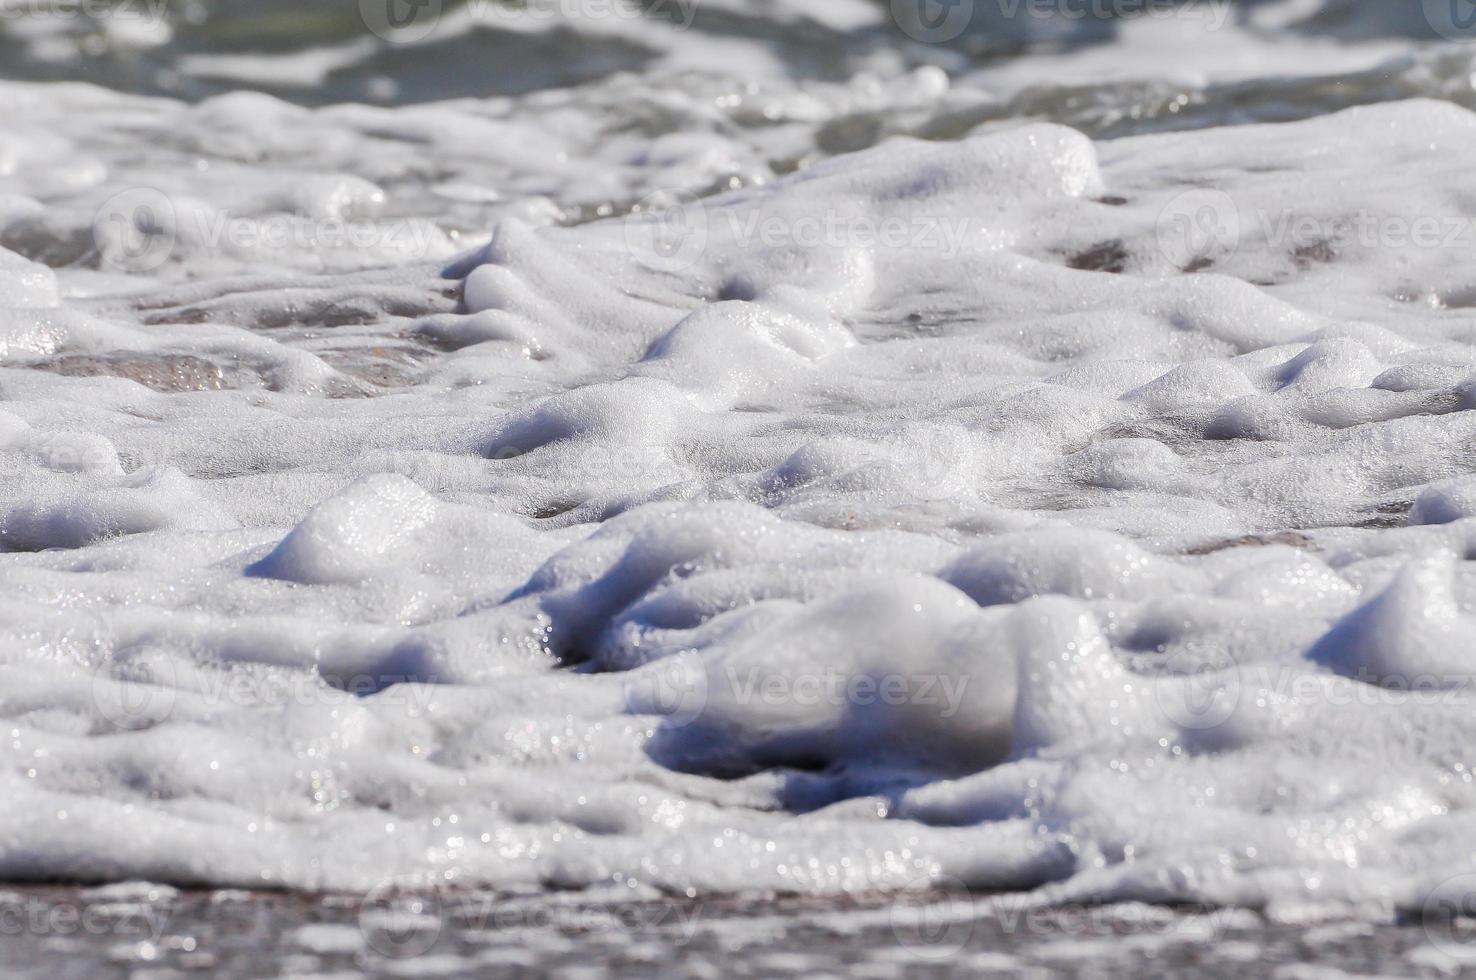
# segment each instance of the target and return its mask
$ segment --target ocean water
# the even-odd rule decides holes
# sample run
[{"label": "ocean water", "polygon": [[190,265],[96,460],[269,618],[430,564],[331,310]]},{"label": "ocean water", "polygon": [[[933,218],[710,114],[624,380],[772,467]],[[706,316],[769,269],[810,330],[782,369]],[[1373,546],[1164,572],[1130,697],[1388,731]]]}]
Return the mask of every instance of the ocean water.
[{"label": "ocean water", "polygon": [[[1038,904],[1119,902],[1247,907],[1281,922],[1464,913],[1476,899],[1476,570],[1476,15],[1463,0],[1111,3],[710,0],[328,4],[0,1],[0,866],[4,880],[378,893],[456,888],[583,890],[638,899],[781,893],[828,898],[944,888],[1024,894]],[[1432,955],[1469,953],[1449,932]]]}]

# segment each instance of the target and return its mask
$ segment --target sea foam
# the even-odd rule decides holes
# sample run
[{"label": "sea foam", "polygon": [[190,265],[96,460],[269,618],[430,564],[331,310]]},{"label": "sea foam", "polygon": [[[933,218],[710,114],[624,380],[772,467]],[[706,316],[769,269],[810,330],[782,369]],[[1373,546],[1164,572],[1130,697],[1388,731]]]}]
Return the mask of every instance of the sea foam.
[{"label": "sea foam", "polygon": [[[844,892],[952,881],[1063,898],[1414,908],[1469,860],[1471,574],[1469,252],[1443,243],[1461,234],[1476,116],[1448,102],[1410,98],[1292,122],[1097,139],[1112,123],[1001,122],[983,91],[952,93],[933,71],[905,69],[889,93],[861,83],[705,82],[668,94],[632,78],[505,103],[306,109],[247,94],[190,104],[8,83],[25,148],[4,167],[0,306],[0,689],[10,761],[0,774],[0,875],[355,890],[397,881],[567,887],[634,881],[665,890]],[[159,137],[139,156],[115,152],[91,134],[122,118]],[[592,140],[666,112],[682,139]],[[1397,68],[1438,95],[1447,54],[1419,53]],[[883,109],[899,131],[852,126]]]}]

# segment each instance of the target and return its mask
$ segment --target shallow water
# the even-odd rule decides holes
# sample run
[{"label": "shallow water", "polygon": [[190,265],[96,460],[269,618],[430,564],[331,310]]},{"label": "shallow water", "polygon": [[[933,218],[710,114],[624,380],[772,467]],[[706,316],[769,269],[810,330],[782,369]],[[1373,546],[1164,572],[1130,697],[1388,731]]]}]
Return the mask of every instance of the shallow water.
[{"label": "shallow water", "polygon": [[0,777],[0,877],[21,881],[147,881],[297,892],[615,886],[633,900],[779,892],[832,898],[946,886],[1028,893],[1039,903],[1184,902],[1256,908],[1280,924],[1333,915],[1375,922],[1465,910],[1476,889],[1471,768],[1476,416],[1473,46],[1436,5],[1268,2],[1096,19],[975,4],[968,24],[929,28],[898,5],[709,2],[688,8],[448,6],[439,18],[376,34],[370,9],[214,4],[69,19],[50,7],[0,23],[0,439],[0,708],[10,752]]},{"label": "shallow water", "polygon": [[633,903],[594,895],[539,895],[449,891],[430,895],[310,896],[224,892],[178,892],[155,885],[86,890],[50,888],[0,894],[0,916],[26,930],[12,930],[0,958],[11,978],[100,978],[148,976],[438,976],[511,977],[583,975],[646,977],[655,969],[669,976],[1056,977],[1237,977],[1275,963],[1289,963],[1277,976],[1424,975],[1462,976],[1473,969],[1445,952],[1468,939],[1462,926],[1364,923],[1353,919],[1271,924],[1244,910],[1180,908],[1127,904],[1056,909],[1027,908],[1006,896],[952,894],[749,900],[739,897]]}]

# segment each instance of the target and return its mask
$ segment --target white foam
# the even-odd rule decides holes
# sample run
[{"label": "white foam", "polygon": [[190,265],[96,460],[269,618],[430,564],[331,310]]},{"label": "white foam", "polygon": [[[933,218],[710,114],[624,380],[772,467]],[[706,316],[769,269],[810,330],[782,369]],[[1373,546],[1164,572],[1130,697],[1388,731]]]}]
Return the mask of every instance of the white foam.
[{"label": "white foam", "polygon": [[[988,73],[959,86],[926,68],[894,82],[670,81],[659,72],[529,97],[412,107],[307,109],[240,93],[195,106],[79,88],[5,84],[18,138],[3,145],[0,274],[0,712],[13,763],[0,780],[0,875],[314,888],[453,883],[840,892],[958,879],[985,888],[1044,888],[1043,898],[1230,901],[1278,910],[1415,907],[1469,855],[1471,511],[1467,451],[1473,430],[1467,250],[1340,233],[1363,212],[1402,226],[1463,215],[1476,117],[1449,103],[1411,99],[1308,120],[1097,141],[1062,124],[989,121]],[[836,3],[792,21],[864,28],[866,10]],[[1405,68],[1438,90],[1449,53],[1411,52]],[[294,232],[280,243],[211,237],[235,221]],[[108,210],[118,195],[163,187],[167,210]],[[1325,52],[1342,72],[1388,45]],[[96,135],[121,119],[135,128],[126,153]],[[308,948],[348,948],[343,935],[301,933]],[[897,134],[976,119],[930,141]],[[1117,54],[1152,40],[1131,29]]]}]

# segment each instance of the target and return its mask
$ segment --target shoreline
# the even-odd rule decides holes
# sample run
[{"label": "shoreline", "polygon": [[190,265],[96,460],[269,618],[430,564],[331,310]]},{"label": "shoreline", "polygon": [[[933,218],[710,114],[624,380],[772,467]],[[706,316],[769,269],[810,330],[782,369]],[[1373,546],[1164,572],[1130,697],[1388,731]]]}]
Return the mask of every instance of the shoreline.
[{"label": "shoreline", "polygon": [[650,976],[653,969],[682,976],[765,976],[828,973],[861,976],[1176,976],[1241,977],[1249,970],[1268,976],[1403,975],[1476,976],[1476,929],[1469,923],[1372,922],[1338,918],[1302,923],[1273,922],[1250,910],[1179,908],[1139,904],[1030,908],[1016,895],[935,892],[874,893],[836,898],[723,895],[690,899],[604,896],[581,892],[496,893],[468,890],[364,895],[193,889],[131,883],[101,887],[0,885],[0,967],[7,978],[30,978],[347,976]]}]

